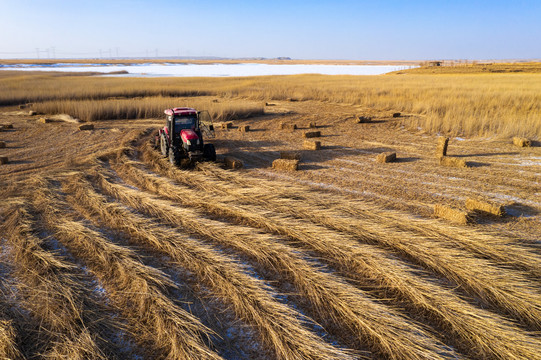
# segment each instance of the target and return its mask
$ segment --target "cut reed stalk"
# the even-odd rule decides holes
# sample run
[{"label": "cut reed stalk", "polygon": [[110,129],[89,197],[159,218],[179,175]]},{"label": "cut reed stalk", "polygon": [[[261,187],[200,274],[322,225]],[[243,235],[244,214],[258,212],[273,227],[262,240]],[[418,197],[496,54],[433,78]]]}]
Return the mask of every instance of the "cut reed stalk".
[{"label": "cut reed stalk", "polygon": [[[398,230],[393,226],[388,225],[387,214],[374,205],[366,204],[361,214],[376,221],[369,221],[358,217],[354,222],[344,218],[342,213],[329,207],[329,203],[322,204],[320,195],[310,195],[311,200],[321,204],[319,209],[315,209],[300,199],[310,191],[296,192],[295,199],[287,199],[277,194],[282,191],[275,185],[269,187],[273,195],[264,199],[261,203],[280,211],[312,220],[340,231],[345,231],[356,236],[364,242],[383,245],[399,252],[430,270],[460,285],[470,293],[478,297],[487,305],[500,309],[535,329],[541,329],[541,295],[524,276],[524,274],[514,271],[500,269],[491,261],[476,258],[462,250],[449,247],[444,241],[440,241],[405,230]],[[212,182],[207,178],[204,184],[190,176],[199,174],[186,174],[187,179],[197,185],[208,185]],[[260,180],[254,188],[254,192],[267,192]],[[262,201],[253,193],[251,201]],[[234,175],[219,173],[232,179]],[[175,176],[175,179],[181,181],[180,176]],[[377,216],[369,215],[375,211]],[[240,175],[237,179],[246,179]],[[337,203],[335,199],[330,203]]]},{"label": "cut reed stalk", "polygon": [[83,260],[104,286],[110,297],[131,323],[132,332],[138,334],[139,341],[143,344],[147,341],[154,343],[153,357],[158,357],[162,353],[164,358],[177,359],[222,359],[218,355],[209,349],[202,340],[202,335],[209,337],[210,331],[195,317],[179,307],[163,294],[162,288],[175,285],[161,272],[134,260],[134,253],[126,248],[115,245],[96,232],[79,222],[69,219],[66,215],[67,204],[55,193],[44,180],[36,188],[34,203],[41,212],[46,224],[55,235],[74,255]]},{"label": "cut reed stalk", "polygon": [[[541,346],[538,342],[532,349],[530,337],[503,318],[495,314],[472,306],[452,293],[422,279],[419,272],[386,259],[387,255],[378,253],[373,247],[366,247],[341,236],[330,244],[329,239],[337,238],[325,230],[311,223],[297,224],[302,220],[288,221],[281,215],[274,221],[277,215],[271,215],[266,208],[262,210],[249,206],[244,212],[242,220],[275,231],[291,236],[322,253],[337,268],[361,281],[370,279],[410,303],[419,311],[425,312],[445,329],[459,339],[459,344],[467,344],[468,351],[474,348],[473,354],[499,359],[514,358],[529,359]],[[206,191],[214,200],[199,200],[200,206],[210,207],[218,215],[240,216],[231,213],[240,202],[257,203],[273,211],[282,212],[282,206],[296,208],[297,204],[287,200],[280,191],[266,192],[264,188],[251,189],[245,184],[241,187],[232,185],[233,181],[223,181],[207,176],[197,176],[197,173],[185,174],[160,166],[160,162],[150,162],[157,170],[187,186]],[[154,181],[159,181],[154,190],[164,196],[176,194],[175,200],[186,199],[185,191],[167,186],[165,182],[154,176]],[[304,212],[309,208],[323,216],[325,208],[318,202],[309,197],[309,202],[304,204],[294,215],[304,216]],[[333,200],[329,197],[320,200],[328,205],[343,201],[343,206],[348,206],[344,199]],[[515,349],[509,349],[509,337],[517,338]],[[235,199],[231,202],[227,201],[217,209],[219,199],[226,200],[230,196]],[[295,192],[305,202],[308,192]],[[316,240],[306,235],[305,232],[318,234]],[[136,178],[144,178],[143,173],[138,171]],[[148,177],[144,179],[149,185],[153,183]],[[343,218],[347,222],[356,221],[350,218]],[[271,185],[269,189],[282,189]],[[332,219],[334,214],[330,214],[326,219]],[[412,275],[403,273],[412,270]],[[151,154],[143,153],[147,159]],[[322,243],[321,238],[327,239]],[[255,214],[262,214],[263,218]]]},{"label": "cut reed stalk", "polygon": [[[15,277],[21,280],[19,290],[23,306],[31,311],[34,316],[39,319],[44,330],[51,335],[51,345],[44,351],[45,356],[59,354],[70,354],[79,359],[103,359],[107,358],[96,340],[99,326],[104,325],[106,321],[94,318],[93,310],[98,307],[93,302],[92,296],[83,287],[71,272],[72,266],[54,254],[43,249],[41,240],[34,235],[31,217],[26,208],[26,203],[21,199],[12,210],[3,225],[15,259]],[[107,325],[112,329],[120,327],[112,321],[107,321]],[[89,330],[93,330],[94,336],[90,334]]]},{"label": "cut reed stalk", "polygon": [[17,334],[11,320],[0,319],[0,359],[12,359],[16,360],[22,358],[22,354],[19,350],[16,342]]},{"label": "cut reed stalk", "polygon": [[66,184],[66,190],[73,195],[76,202],[80,205],[81,209],[99,217],[112,228],[125,232],[131,239],[165,254],[182,266],[192,272],[218,296],[231,306],[239,318],[251,325],[259,332],[262,342],[280,358],[287,359],[339,359],[350,358],[347,352],[331,346],[303,327],[300,320],[304,317],[292,309],[278,302],[271,296],[269,288],[254,278],[247,275],[242,267],[205,245],[186,235],[158,225],[129,211],[122,205],[109,202],[101,195],[95,192],[90,184],[82,176],[73,176]]},{"label": "cut reed stalk", "polygon": [[[280,239],[267,235],[259,234],[252,229],[207,219],[200,212],[187,208],[178,208],[165,201],[158,201],[141,192],[131,191],[125,187],[113,184],[100,176],[99,183],[106,192],[113,196],[136,206],[139,210],[166,221],[172,225],[181,227],[241,251],[260,263],[283,275],[296,286],[298,291],[308,299],[321,319],[330,317],[336,329],[349,328],[361,344],[367,343],[372,350],[390,358],[402,356],[408,358],[436,357],[435,352],[445,353],[430,336],[399,316],[391,309],[382,309],[365,295],[332,275],[321,272],[302,259],[305,255],[280,243]],[[152,188],[160,194],[175,199],[185,205],[208,209],[215,215],[233,217],[242,222],[246,221],[282,234],[292,236],[298,233],[303,225],[290,228],[277,222],[272,219],[266,221],[265,217],[229,203],[222,204],[202,194],[202,198],[193,191],[172,186],[162,179],[153,177],[127,163],[116,167],[136,185]],[[411,331],[421,336],[418,340],[411,339]],[[397,326],[401,320],[404,325]]]}]

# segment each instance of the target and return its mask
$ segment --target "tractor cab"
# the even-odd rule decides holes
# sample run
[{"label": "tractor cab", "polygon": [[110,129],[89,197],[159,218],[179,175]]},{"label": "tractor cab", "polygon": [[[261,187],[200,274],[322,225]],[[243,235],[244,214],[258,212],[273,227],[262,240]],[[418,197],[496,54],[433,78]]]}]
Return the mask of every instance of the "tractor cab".
[{"label": "tractor cab", "polygon": [[[208,137],[212,137],[213,133],[213,126],[207,111],[196,111],[195,109],[186,107],[178,108],[167,109],[163,112],[166,114],[166,125],[159,132],[159,144],[162,154],[169,157],[171,163],[175,164],[208,160],[215,161],[216,156],[213,144],[204,144],[202,129]],[[156,146],[158,146],[158,139],[156,139]]]}]

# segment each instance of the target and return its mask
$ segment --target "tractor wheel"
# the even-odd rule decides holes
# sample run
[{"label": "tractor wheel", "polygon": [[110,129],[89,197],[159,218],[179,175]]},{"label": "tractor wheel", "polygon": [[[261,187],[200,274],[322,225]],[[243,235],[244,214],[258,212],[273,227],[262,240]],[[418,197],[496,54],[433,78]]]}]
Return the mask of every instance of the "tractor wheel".
[{"label": "tractor wheel", "polygon": [[167,143],[165,136],[165,135],[162,134],[160,137],[160,144],[161,152],[164,157],[167,157],[169,152],[168,146]]},{"label": "tractor wheel", "polygon": [[215,162],[216,160],[216,153],[215,148],[213,144],[205,144],[204,147],[203,152],[203,156],[207,161],[211,161]]},{"label": "tractor wheel", "polygon": [[169,160],[171,164],[177,166],[179,162],[179,159],[174,150],[170,149],[169,154]]}]

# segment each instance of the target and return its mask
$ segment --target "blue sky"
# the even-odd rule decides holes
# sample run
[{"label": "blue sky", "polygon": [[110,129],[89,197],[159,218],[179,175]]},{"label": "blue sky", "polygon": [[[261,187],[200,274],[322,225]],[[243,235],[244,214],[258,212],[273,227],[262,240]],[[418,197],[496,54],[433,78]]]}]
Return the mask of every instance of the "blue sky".
[{"label": "blue sky", "polygon": [[92,57],[160,56],[280,57],[285,56],[300,59],[409,60],[442,59],[541,59],[541,0],[518,1],[435,1],[339,1],[223,1],[123,0],[119,1],[13,0],[0,0],[0,58],[27,57]]}]

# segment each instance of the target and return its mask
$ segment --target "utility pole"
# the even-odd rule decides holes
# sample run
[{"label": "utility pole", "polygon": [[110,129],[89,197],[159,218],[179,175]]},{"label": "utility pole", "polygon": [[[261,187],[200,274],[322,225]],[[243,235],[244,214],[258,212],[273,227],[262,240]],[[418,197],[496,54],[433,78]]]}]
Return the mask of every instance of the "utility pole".
[{"label": "utility pole", "polygon": [[54,59],[56,59],[55,51],[55,47],[52,47],[53,60]]},{"label": "utility pole", "polygon": [[112,58],[112,52],[110,47],[109,50],[109,58]]},{"label": "utility pole", "polygon": [[50,49],[48,48],[46,49],[47,57],[49,60],[50,58]]}]

